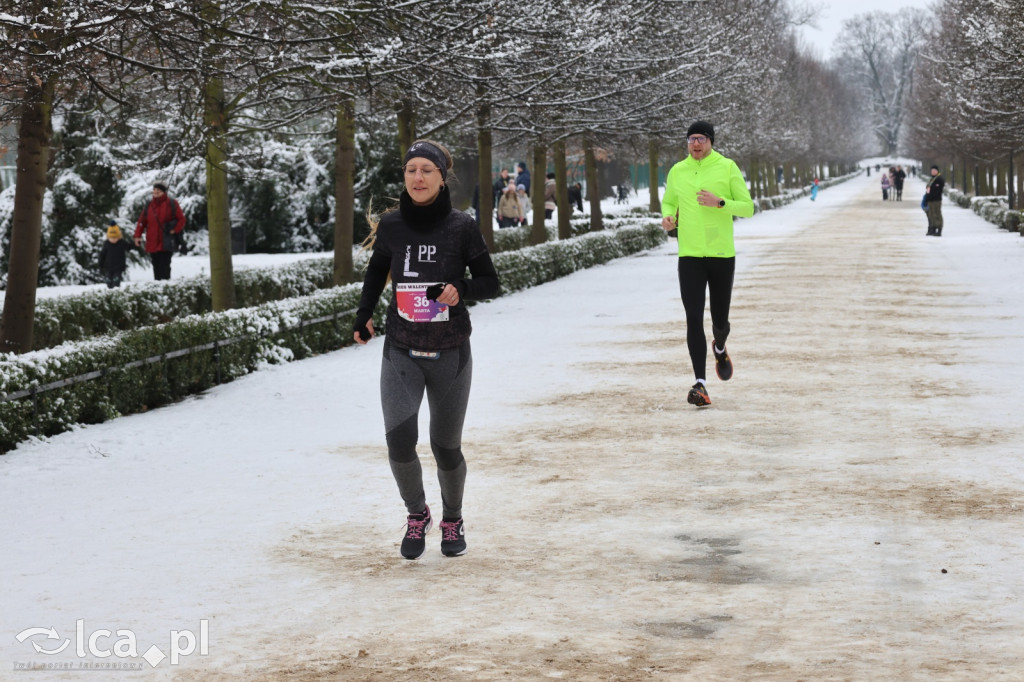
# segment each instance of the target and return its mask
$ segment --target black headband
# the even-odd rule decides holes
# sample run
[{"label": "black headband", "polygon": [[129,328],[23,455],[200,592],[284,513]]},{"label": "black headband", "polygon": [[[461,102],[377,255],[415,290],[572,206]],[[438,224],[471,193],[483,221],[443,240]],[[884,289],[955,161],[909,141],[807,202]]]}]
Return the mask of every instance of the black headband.
[{"label": "black headband", "polygon": [[405,155],[403,165],[413,158],[425,158],[433,162],[440,170],[443,180],[447,179],[447,159],[443,151],[438,147],[428,142],[418,141],[411,146]]}]

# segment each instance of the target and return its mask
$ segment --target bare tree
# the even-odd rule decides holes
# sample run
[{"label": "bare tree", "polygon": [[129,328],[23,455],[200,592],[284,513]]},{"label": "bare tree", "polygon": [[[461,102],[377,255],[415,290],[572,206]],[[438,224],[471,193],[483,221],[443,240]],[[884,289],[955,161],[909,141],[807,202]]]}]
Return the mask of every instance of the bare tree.
[{"label": "bare tree", "polygon": [[928,32],[930,17],[925,11],[915,8],[906,8],[895,13],[873,12],[857,16],[844,22],[842,32],[837,42],[837,62],[840,70],[859,86],[870,103],[870,123],[885,153],[896,154],[907,113],[907,104],[913,92],[916,63]]}]

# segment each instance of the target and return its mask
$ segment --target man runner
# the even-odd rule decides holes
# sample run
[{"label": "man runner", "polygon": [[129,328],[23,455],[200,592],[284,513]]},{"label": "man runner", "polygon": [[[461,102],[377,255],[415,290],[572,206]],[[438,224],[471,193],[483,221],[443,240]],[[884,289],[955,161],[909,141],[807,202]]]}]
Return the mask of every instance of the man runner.
[{"label": "man runner", "polygon": [[733,376],[733,366],[725,345],[730,329],[729,312],[735,267],[735,249],[733,235],[733,216],[748,217],[753,216],[754,206],[745,181],[736,163],[713,150],[715,134],[712,124],[696,120],[687,131],[688,156],[673,166],[667,176],[665,195],[662,202],[663,228],[667,231],[677,229],[678,253],[678,276],[687,325],[687,344],[696,380],[687,397],[688,402],[699,407],[711,404],[706,385],[707,343],[703,326],[706,290],[709,294],[717,376],[725,382]]}]

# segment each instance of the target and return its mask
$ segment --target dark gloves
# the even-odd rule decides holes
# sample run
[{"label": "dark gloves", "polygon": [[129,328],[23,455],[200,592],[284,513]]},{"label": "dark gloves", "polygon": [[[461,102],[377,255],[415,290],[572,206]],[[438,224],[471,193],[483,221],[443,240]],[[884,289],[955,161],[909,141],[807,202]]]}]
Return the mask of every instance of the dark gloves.
[{"label": "dark gloves", "polygon": [[360,337],[363,341],[368,341],[372,336],[366,324],[372,319],[372,310],[358,309],[353,326],[353,331],[358,333]]},{"label": "dark gloves", "polygon": [[438,297],[442,294],[445,287],[446,287],[447,283],[443,282],[431,285],[426,288],[425,294],[428,299],[436,301]]}]

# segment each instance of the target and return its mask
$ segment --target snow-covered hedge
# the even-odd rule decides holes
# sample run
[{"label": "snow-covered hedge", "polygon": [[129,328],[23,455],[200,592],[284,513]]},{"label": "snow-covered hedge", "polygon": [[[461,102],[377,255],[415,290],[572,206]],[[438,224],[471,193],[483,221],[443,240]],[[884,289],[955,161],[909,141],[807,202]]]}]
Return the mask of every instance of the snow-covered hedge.
[{"label": "snow-covered hedge", "polygon": [[[351,326],[362,286],[354,284],[250,308],[187,317],[158,326],[148,327],[20,355],[0,354],[0,397],[37,389],[37,394],[0,402],[0,453],[30,436],[46,436],[64,431],[79,423],[97,423],[120,415],[144,411],[251,372],[263,364],[294,360],[351,344]],[[321,323],[308,323],[319,318],[329,318]],[[378,309],[377,322],[381,321],[382,304]]]},{"label": "snow-covered hedge", "polygon": [[[38,300],[36,308],[34,330],[34,349],[39,350],[91,337],[163,323],[190,315],[201,314],[211,311],[210,281],[207,275],[165,281],[141,283],[111,290],[104,289],[68,296]],[[240,269],[234,272],[237,307],[242,308],[308,294],[332,286],[333,258],[309,259],[287,265]]]},{"label": "snow-covered hedge", "polygon": [[[0,354],[0,453],[29,437],[54,435],[81,423],[98,423],[117,416],[150,409],[251,372],[263,364],[290,361],[352,344],[351,325],[362,287],[357,283],[247,308],[183,317],[164,324],[126,331],[20,355]],[[666,238],[658,222],[651,218],[646,224],[602,231],[493,256],[505,293],[548,281],[581,269],[663,244]],[[376,310],[375,328],[383,328],[382,316],[387,295]],[[166,297],[170,284],[154,289]]]},{"label": "snow-covered hedge", "polygon": [[649,217],[644,224],[631,226],[592,232],[568,240],[548,242],[514,251],[495,254],[493,259],[501,280],[502,292],[509,292],[537,285],[610,260],[652,248],[665,242],[666,236],[657,219]]},{"label": "snow-covered hedge", "polygon": [[[497,229],[494,233],[495,247],[494,252],[498,253],[516,250],[530,246],[531,227],[527,225],[518,227]],[[625,225],[636,224],[638,219],[642,219],[650,215],[648,210],[634,208],[629,213],[615,214],[603,216],[602,222],[605,229],[617,228]],[[570,236],[574,237],[591,232],[591,222],[589,214],[582,214],[570,219]],[[556,221],[548,220],[545,225],[548,241],[555,241],[558,237],[558,230]]]},{"label": "snow-covered hedge", "polygon": [[1021,232],[1021,226],[1024,221],[1024,211],[1018,210],[1012,210],[1008,208],[1008,199],[1004,196],[970,196],[959,190],[947,188],[946,194],[951,201],[964,208],[969,208],[985,220],[1011,232]]},{"label": "snow-covered hedge", "polygon": [[[54,347],[61,344],[162,323],[190,315],[202,314],[211,311],[210,285],[208,276],[197,276],[167,281],[139,283],[112,290],[100,290],[38,301],[35,317],[33,343],[35,351]],[[333,258],[310,258],[288,265],[241,269],[234,272],[237,307],[243,308],[311,293],[332,286]],[[506,252],[523,248],[529,241],[529,227],[502,229],[494,235],[500,246],[496,251]],[[607,230],[636,223],[638,218],[635,214],[605,218]],[[355,255],[355,277],[358,281],[369,252],[361,251]],[[585,233],[589,228],[589,218],[585,217],[572,222],[574,233]],[[549,238],[556,239],[555,228],[548,226]]]}]

